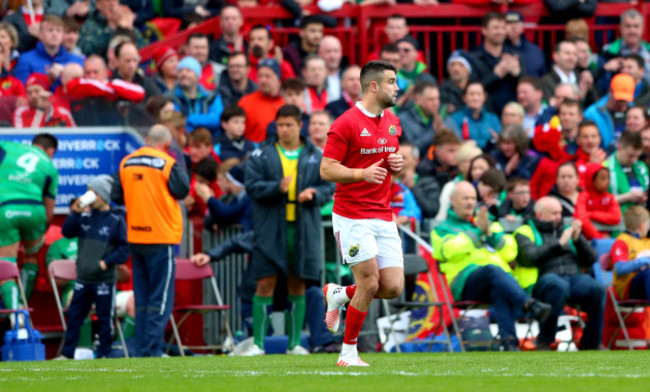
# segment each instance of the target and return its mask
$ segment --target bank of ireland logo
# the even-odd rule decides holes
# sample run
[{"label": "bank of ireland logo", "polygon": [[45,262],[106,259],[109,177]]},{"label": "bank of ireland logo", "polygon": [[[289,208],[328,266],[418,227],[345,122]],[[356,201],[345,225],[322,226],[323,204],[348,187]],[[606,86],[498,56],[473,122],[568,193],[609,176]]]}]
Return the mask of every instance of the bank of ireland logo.
[{"label": "bank of ireland logo", "polygon": [[351,246],[348,253],[350,257],[356,257],[359,252],[359,244]]},{"label": "bank of ireland logo", "polygon": [[390,135],[396,135],[397,131],[396,132],[396,127],[395,125],[391,125],[389,128],[389,131],[388,131]]},{"label": "bank of ireland logo", "polygon": [[384,145],[388,142],[386,138],[380,138],[379,140],[378,138],[378,143],[382,145]]}]

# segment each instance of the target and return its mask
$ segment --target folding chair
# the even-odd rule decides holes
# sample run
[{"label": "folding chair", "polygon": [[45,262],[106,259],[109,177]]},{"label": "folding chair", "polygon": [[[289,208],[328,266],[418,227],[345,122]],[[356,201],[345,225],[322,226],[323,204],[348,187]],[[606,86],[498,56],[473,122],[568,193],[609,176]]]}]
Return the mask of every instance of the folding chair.
[{"label": "folding chair", "polygon": [[[224,304],[217,284],[213,269],[209,263],[199,268],[187,259],[177,259],[176,264],[176,280],[180,281],[209,279],[210,285],[216,300],[216,304],[212,305],[200,304],[174,307],[171,317],[170,316],[173,331],[173,335],[170,340],[168,347],[168,352],[171,345],[175,340],[179,347],[181,356],[185,356],[184,348],[209,350],[226,349],[232,350],[235,347],[224,347],[220,345],[188,346],[184,346],[180,338],[179,329],[191,314],[203,314],[214,311],[223,313],[223,321],[228,341],[234,344],[233,338],[227,318],[230,310],[232,306]],[[183,313],[182,317],[178,323],[176,323],[174,312]]]},{"label": "folding chair", "polygon": [[634,350],[634,346],[627,329],[626,322],[630,316],[634,314],[636,311],[650,306],[650,302],[646,300],[631,299],[623,300],[618,298],[615,292],[611,275],[606,273],[611,267],[610,253],[602,253],[599,258],[598,262],[594,266],[594,270],[600,267],[601,271],[599,275],[603,280],[607,287],[607,292],[617,318],[618,324],[609,341],[607,347],[611,350],[619,331],[622,331],[625,339],[625,343],[630,351]]},{"label": "folding chair", "polygon": [[0,315],[9,314],[7,315],[15,314],[17,310],[27,310],[30,315],[30,319],[29,321],[31,324],[31,313],[34,309],[27,307],[28,302],[27,302],[26,298],[20,277],[20,272],[16,264],[9,261],[0,261],[0,282],[11,279],[16,281],[19,291],[23,306],[18,309],[0,309]]},{"label": "folding chair", "polygon": [[[63,336],[57,353],[57,357],[61,353],[65,340],[65,333],[67,330],[67,324],[65,318],[65,314],[69,308],[63,306],[57,284],[57,280],[67,282],[76,280],[77,276],[76,269],[76,260],[54,260],[49,264],[48,269],[50,284],[54,295],[63,329]],[[114,318],[115,325],[117,330],[125,357],[125,358],[129,358],[129,356],[122,329],[121,324],[117,315],[115,315]]]},{"label": "folding chair", "polygon": [[[443,316],[443,307],[446,303],[439,301],[431,272],[427,263],[423,258],[416,254],[404,254],[404,276],[417,276],[422,273],[426,274],[433,298],[433,302],[426,302],[410,301],[405,298],[405,291],[402,292],[401,297],[397,300],[383,300],[383,306],[389,318],[390,322],[389,336],[395,332],[394,325],[397,318],[391,316],[390,307],[397,308],[397,315],[408,310],[432,307],[436,307],[440,316],[440,321],[436,327],[433,336],[437,336],[438,332],[442,329],[445,336],[445,341],[429,340],[418,341],[421,343],[429,343],[429,348],[434,344],[440,344],[447,345],[450,352],[453,351],[451,337]],[[459,341],[462,340],[457,329],[455,332]],[[398,343],[396,349],[398,353],[402,352]]]}]

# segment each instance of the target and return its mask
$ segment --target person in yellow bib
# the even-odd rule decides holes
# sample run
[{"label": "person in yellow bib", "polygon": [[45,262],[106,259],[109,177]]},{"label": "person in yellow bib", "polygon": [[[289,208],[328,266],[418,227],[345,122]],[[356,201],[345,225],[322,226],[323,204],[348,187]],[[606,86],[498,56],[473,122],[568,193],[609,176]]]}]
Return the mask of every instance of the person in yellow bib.
[{"label": "person in yellow bib", "polygon": [[493,315],[498,325],[503,351],[518,351],[518,342],[515,329],[515,318],[520,310],[541,322],[547,318],[551,310],[551,306],[531,298],[517,283],[508,264],[517,256],[517,244],[511,236],[505,234],[502,227],[497,223],[490,223],[486,206],[481,207],[476,216],[477,192],[473,185],[466,181],[461,181],[456,184],[451,196],[451,208],[445,221],[436,227],[431,234],[434,258],[440,262],[441,271],[445,274],[455,300],[488,302],[492,304]]},{"label": "person in yellow bib", "polygon": [[258,283],[253,301],[253,322],[254,344],[243,355],[264,355],[264,340],[268,327],[268,322],[278,275],[282,274],[287,278],[288,308],[286,315],[286,328],[289,338],[287,354],[309,354],[300,344],[300,335],[304,322],[306,305],[305,300],[305,280],[320,280],[322,264],[320,259],[321,251],[320,239],[321,221],[320,208],[331,200],[335,185],[322,180],[319,172],[322,155],[310,141],[300,137],[301,122],[301,112],[296,106],[284,105],[278,111],[276,117],[278,136],[276,141],[253,152],[247,164],[245,178],[246,191],[253,202],[253,219],[254,241],[250,268]]},{"label": "person in yellow bib", "polygon": [[172,138],[170,131],[163,125],[154,125],[150,130],[146,139],[147,145],[126,156],[120,164],[119,181],[115,181],[112,194],[113,202],[126,205],[127,215],[127,239],[132,251],[133,284],[136,310],[136,355],[146,357],[159,357],[163,355],[162,346],[165,328],[170,317],[174,301],[175,280],[175,255],[174,246],[180,243],[183,232],[182,215],[179,201],[185,198],[189,192],[189,179],[186,173],[175,160],[167,154]]}]

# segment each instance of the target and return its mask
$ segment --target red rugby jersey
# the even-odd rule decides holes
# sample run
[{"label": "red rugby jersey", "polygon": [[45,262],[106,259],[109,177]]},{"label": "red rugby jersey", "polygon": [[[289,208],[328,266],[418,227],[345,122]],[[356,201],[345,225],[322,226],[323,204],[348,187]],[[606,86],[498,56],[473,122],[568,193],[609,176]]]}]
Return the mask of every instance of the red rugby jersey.
[{"label": "red rugby jersey", "polygon": [[[334,122],[329,131],[327,142],[324,149],[323,156],[339,161],[343,165],[349,168],[364,169],[383,159],[381,166],[390,171],[387,159],[390,154],[398,152],[399,146],[398,139],[402,132],[398,117],[389,110],[385,110],[382,116],[378,117],[370,113],[358,102],[355,107],[348,110]],[[391,194],[390,189],[391,179],[389,174],[382,184],[373,184],[363,181],[344,184],[338,183],[335,191],[333,212],[349,219],[380,219],[386,221],[392,221],[392,211],[390,205]]]}]

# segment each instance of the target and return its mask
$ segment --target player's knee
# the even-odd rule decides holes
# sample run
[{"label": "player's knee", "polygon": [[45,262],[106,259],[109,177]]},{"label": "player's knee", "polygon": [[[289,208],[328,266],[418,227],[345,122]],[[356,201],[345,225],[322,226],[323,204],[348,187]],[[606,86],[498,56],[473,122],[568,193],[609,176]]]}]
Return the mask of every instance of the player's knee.
[{"label": "player's knee", "polygon": [[[379,291],[379,279],[374,279],[371,277],[366,279],[365,279],[362,285],[362,289],[368,296],[372,298],[372,297],[376,296]],[[359,289],[359,285],[357,285],[357,290]]]},{"label": "player's knee", "polygon": [[275,279],[265,278],[261,278],[257,282],[256,294],[259,296],[268,297],[273,295],[275,287],[275,283],[276,283]]},{"label": "player's knee", "polygon": [[387,299],[392,299],[397,297],[401,294],[402,290],[402,286],[400,285],[395,284],[387,287],[382,287],[382,298]]}]

